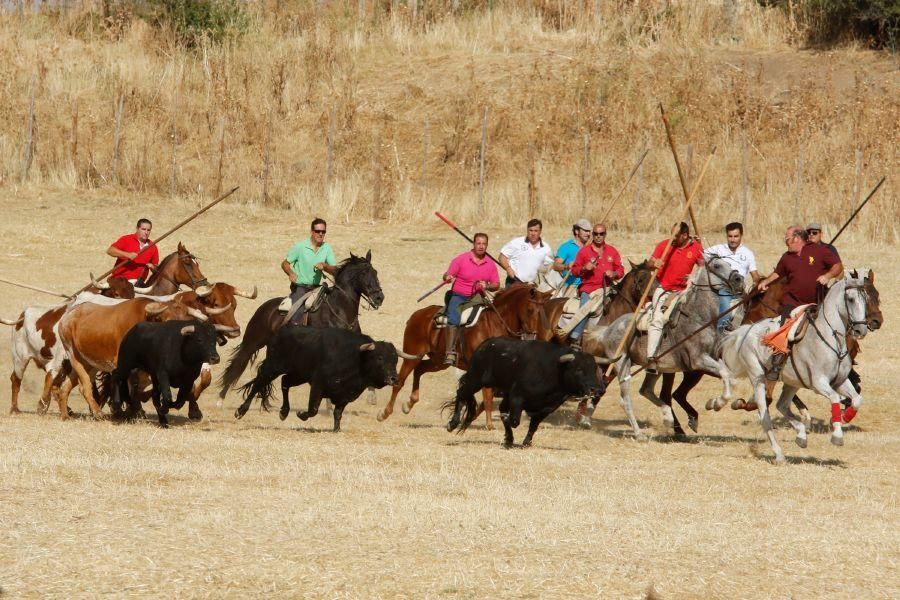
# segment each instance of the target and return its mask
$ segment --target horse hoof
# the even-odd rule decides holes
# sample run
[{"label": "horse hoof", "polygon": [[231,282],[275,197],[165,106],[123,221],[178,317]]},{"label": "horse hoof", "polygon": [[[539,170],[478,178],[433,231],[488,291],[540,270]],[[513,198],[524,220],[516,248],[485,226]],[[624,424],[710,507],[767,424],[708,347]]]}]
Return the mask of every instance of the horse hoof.
[{"label": "horse hoof", "polygon": [[452,432],[456,429],[459,424],[459,423],[452,421],[450,421],[446,426],[446,428],[448,432]]},{"label": "horse hoof", "polygon": [[648,442],[650,438],[646,435],[642,433],[636,433],[635,436],[635,441],[639,442],[644,443]]},{"label": "horse hoof", "polygon": [[408,401],[402,403],[401,408],[401,409],[404,414],[408,414],[411,410],[412,406]]},{"label": "horse hoof", "polygon": [[309,417],[310,416],[306,413],[301,411],[296,412],[298,418],[303,421],[306,421]]},{"label": "horse hoof", "polygon": [[369,405],[376,405],[377,403],[377,396],[375,392],[374,391],[370,391],[367,396],[367,401]]},{"label": "horse hoof", "polygon": [[831,438],[831,443],[836,446],[843,446],[844,444],[844,440],[843,436],[838,436],[832,435]]},{"label": "horse hoof", "polygon": [[705,406],[705,410],[709,411],[714,409],[714,399],[710,399],[706,402]]},{"label": "horse hoof", "polygon": [[234,417],[237,419],[241,419],[244,415],[244,411],[243,413],[239,407],[238,409],[236,409],[234,413]]},{"label": "horse hoof", "polygon": [[485,430],[488,431],[493,431],[494,429],[494,425],[493,427],[492,423],[486,423]]},{"label": "horse hoof", "polygon": [[289,413],[289,411],[280,411],[279,413],[279,417],[281,421],[284,421],[287,417]]},{"label": "horse hoof", "polygon": [[698,419],[693,417],[689,417],[688,422],[689,428],[695,433],[697,433],[699,424]]},{"label": "horse hoof", "polygon": [[775,463],[781,465],[786,464],[786,459],[784,455],[780,453],[777,453],[775,457]]},{"label": "horse hoof", "polygon": [[732,402],[731,407],[732,410],[741,410],[745,409],[746,403],[745,398],[738,398]]},{"label": "horse hoof", "polygon": [[384,411],[379,411],[376,415],[376,420],[379,422],[383,422],[388,416]]},{"label": "horse hoof", "polygon": [[577,421],[577,425],[582,428],[586,429],[590,429],[592,426],[592,422],[590,418],[583,414]]},{"label": "horse hoof", "polygon": [[808,444],[808,439],[804,437],[799,437],[798,435],[795,439],[795,441],[798,447],[806,449]]}]

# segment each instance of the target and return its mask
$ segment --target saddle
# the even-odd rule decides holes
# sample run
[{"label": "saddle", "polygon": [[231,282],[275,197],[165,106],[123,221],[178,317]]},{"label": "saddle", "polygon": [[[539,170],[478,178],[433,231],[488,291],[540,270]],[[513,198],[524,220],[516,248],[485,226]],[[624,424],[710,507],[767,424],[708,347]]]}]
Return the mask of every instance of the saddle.
[{"label": "saddle", "polygon": [[[663,326],[663,330],[672,328],[677,325],[681,312],[679,308],[686,298],[688,289],[677,293],[670,294],[664,301]],[[652,317],[652,302],[648,302],[640,312],[636,324],[636,328],[638,332],[647,333]]]},{"label": "saddle", "polygon": [[608,299],[612,294],[613,288],[600,288],[591,293],[588,301],[582,307],[579,297],[569,298],[564,305],[555,333],[559,336],[567,336],[583,318],[588,317],[588,327],[595,325],[597,320],[602,317]]},{"label": "saddle", "polygon": [[789,318],[785,322],[785,323],[772,332],[765,334],[762,338],[762,342],[776,353],[783,354],[789,354],[791,345],[799,341],[803,338],[808,327],[811,316],[811,312],[810,308],[816,306],[815,304],[806,304],[798,307],[791,311]]},{"label": "saddle", "polygon": [[302,307],[304,311],[304,316],[316,311],[320,308],[328,292],[327,285],[323,285],[314,289],[301,296],[296,302],[292,302],[290,296],[284,297],[277,308],[278,312],[286,313],[284,321],[286,322]]},{"label": "saddle", "polygon": [[[461,317],[460,322],[460,327],[467,328],[474,326],[478,321],[482,313],[487,307],[487,300],[480,294],[474,296],[469,300],[461,304],[459,307]],[[437,312],[433,318],[434,328],[444,328],[448,326],[447,313],[446,305]]]}]

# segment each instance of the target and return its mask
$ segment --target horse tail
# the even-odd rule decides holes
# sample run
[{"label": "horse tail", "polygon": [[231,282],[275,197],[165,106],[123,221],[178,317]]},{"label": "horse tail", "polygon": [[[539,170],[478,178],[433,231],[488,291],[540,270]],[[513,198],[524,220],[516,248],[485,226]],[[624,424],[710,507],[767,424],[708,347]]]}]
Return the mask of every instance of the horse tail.
[{"label": "horse tail", "polygon": [[219,380],[219,397],[224,399],[227,392],[237,381],[243,373],[249,364],[254,362],[261,347],[254,348],[248,346],[244,343],[240,343],[232,352],[225,370]]}]

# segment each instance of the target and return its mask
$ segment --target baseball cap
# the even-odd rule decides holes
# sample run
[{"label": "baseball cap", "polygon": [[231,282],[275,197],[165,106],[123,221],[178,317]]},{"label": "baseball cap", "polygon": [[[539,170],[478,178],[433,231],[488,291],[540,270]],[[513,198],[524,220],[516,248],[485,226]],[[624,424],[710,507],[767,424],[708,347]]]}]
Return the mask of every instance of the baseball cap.
[{"label": "baseball cap", "polygon": [[820,223],[814,222],[810,222],[812,223],[807,224],[806,229],[807,231],[812,230],[816,230],[821,231],[822,227]]},{"label": "baseball cap", "polygon": [[592,225],[586,218],[581,218],[573,224],[573,227],[576,227],[586,231],[590,231],[592,229]]}]

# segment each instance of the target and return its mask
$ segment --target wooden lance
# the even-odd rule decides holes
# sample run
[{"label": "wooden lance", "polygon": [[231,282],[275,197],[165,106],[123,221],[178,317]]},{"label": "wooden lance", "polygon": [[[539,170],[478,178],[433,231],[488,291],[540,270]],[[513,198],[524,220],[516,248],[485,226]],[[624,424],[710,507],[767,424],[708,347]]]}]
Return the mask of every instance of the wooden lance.
[{"label": "wooden lance", "polygon": [[600,220],[599,223],[605,223],[619,199],[621,198],[630,182],[639,168],[649,151],[649,147],[643,152],[617,195],[613,200],[606,212]]},{"label": "wooden lance", "polygon": [[849,218],[829,242],[829,244],[833,244],[847,227],[854,219],[861,210],[875,194],[887,178],[883,177],[882,178],[855,211],[851,215]]},{"label": "wooden lance", "polygon": [[[627,328],[614,353],[615,360],[617,361],[621,354],[625,346],[629,341],[634,327],[639,314],[642,309],[651,288],[655,280],[655,275],[659,268],[654,268],[650,278],[632,315]],[[689,212],[697,191],[704,177],[708,167],[716,151],[715,146],[704,164],[693,189],[687,197],[687,202],[682,214],[681,220],[683,220]],[[664,264],[672,248],[673,241],[677,234],[677,229],[675,234],[670,237],[664,250],[661,259]],[[614,365],[614,361],[608,365],[605,376],[608,376]],[[676,223],[675,228],[679,227]]]},{"label": "wooden lance", "polygon": [[[665,127],[668,141],[672,151],[685,201],[687,204],[689,196],[686,181],[679,159],[674,139],[668,119],[664,109],[660,102],[659,107]],[[700,238],[701,236],[693,210],[688,203],[686,207],[696,237]]]},{"label": "wooden lance", "polygon": [[67,299],[71,299],[71,297],[62,293],[26,284],[7,279],[0,277],[0,282],[27,289],[44,293],[55,296],[61,297]]}]

